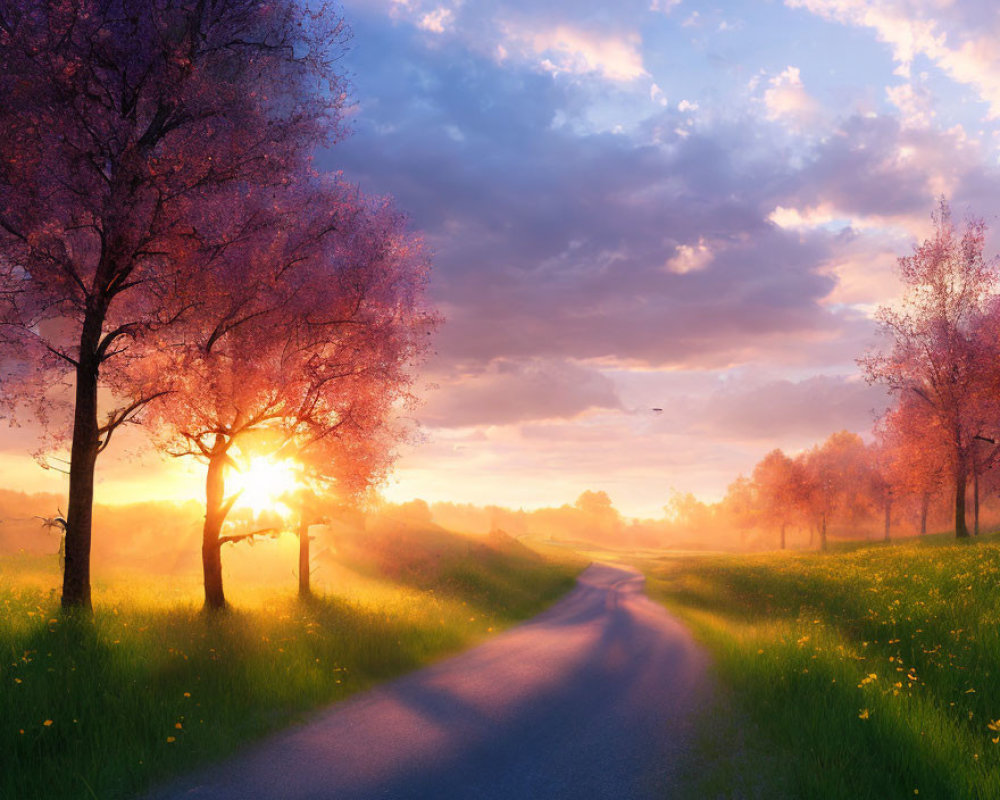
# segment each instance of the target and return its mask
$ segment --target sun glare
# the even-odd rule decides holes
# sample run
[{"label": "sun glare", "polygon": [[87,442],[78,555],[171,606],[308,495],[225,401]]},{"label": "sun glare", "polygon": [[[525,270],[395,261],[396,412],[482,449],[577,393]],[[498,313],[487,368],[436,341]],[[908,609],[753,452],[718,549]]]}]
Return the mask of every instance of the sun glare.
[{"label": "sun glare", "polygon": [[282,501],[282,497],[298,488],[299,484],[293,463],[288,460],[277,461],[267,458],[254,458],[239,471],[233,471],[227,480],[232,490],[242,492],[233,508],[250,508],[256,515],[265,510],[287,511],[287,507]]}]

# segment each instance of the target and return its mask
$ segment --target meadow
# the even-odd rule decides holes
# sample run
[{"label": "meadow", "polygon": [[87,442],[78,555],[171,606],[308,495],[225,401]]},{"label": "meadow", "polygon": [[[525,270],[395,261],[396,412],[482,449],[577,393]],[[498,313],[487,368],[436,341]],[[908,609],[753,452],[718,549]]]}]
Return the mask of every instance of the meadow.
[{"label": "meadow", "polygon": [[946,537],[930,536],[891,545],[850,545],[826,554],[816,553],[658,558],[645,563],[650,592],[682,617],[709,648],[715,661],[721,700],[704,715],[700,755],[690,778],[692,797],[828,798],[1000,798],[1000,539],[992,535],[965,543]]},{"label": "meadow", "polygon": [[203,614],[197,574],[161,576],[123,570],[97,578],[93,619],[62,615],[58,601],[59,569],[55,555],[0,555],[0,753],[0,798],[122,798],[134,796],[167,777],[227,755],[239,745],[304,717],[312,710],[479,641],[540,610],[569,588],[583,563],[566,556],[543,557],[506,536],[465,537],[443,531],[385,530],[340,541],[321,559],[314,582],[321,590],[312,601],[297,600],[293,580],[253,582],[252,569],[229,577],[230,612],[218,615]]}]

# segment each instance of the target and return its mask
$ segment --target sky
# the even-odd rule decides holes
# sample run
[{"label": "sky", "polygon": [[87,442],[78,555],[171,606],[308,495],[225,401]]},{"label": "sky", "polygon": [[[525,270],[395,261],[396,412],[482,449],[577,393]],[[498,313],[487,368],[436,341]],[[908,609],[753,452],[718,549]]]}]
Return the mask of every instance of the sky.
[{"label": "sky", "polygon": [[[341,64],[350,77],[349,136],[318,160],[370,193],[393,195],[434,253],[430,296],[446,320],[435,337],[435,352],[418,376],[420,442],[406,448],[385,493],[392,499],[422,498],[529,508],[570,502],[585,489],[604,489],[627,516],[659,516],[674,490],[712,500],[774,446],[793,453],[843,428],[866,433],[886,400],[881,388],[866,385],[854,360],[877,343],[872,313],[899,292],[894,262],[928,233],[937,196],[946,195],[959,218],[973,213],[1000,229],[1000,9],[990,0],[761,0],[752,3],[691,0],[346,0],[342,9],[354,35]],[[105,500],[140,486],[159,492],[169,481],[116,456],[98,466]],[[32,483],[22,441],[13,435],[0,462],[0,481]]]}]

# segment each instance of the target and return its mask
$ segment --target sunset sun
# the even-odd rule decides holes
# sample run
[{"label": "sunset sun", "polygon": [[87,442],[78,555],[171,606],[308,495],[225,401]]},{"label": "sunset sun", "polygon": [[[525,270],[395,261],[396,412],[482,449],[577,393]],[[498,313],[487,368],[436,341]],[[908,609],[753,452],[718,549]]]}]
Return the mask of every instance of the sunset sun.
[{"label": "sunset sun", "polygon": [[299,485],[294,463],[288,460],[276,460],[265,457],[253,457],[239,471],[233,470],[228,480],[232,492],[240,492],[240,496],[233,508],[248,508],[256,514],[269,509],[283,510],[284,506],[282,498],[296,489]]}]

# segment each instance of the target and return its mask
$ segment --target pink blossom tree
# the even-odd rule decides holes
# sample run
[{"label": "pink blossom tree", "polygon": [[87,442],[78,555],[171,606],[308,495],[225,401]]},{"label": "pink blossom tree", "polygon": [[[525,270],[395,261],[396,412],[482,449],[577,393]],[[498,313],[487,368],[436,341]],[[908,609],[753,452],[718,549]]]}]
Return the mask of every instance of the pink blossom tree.
[{"label": "pink blossom tree", "polygon": [[328,433],[311,439],[307,437],[294,446],[294,458],[301,467],[301,487],[291,499],[298,515],[298,595],[306,600],[312,596],[310,530],[311,525],[323,522],[336,512],[358,508],[368,492],[384,479],[395,458],[397,445],[406,438],[408,431],[393,414],[385,393],[377,397],[366,398],[357,403],[344,423]]},{"label": "pink blossom tree", "polygon": [[779,449],[775,449],[766,455],[754,468],[752,474],[752,483],[759,519],[765,526],[778,529],[780,548],[786,549],[786,530],[800,516],[805,494],[805,478],[800,464],[792,459]]},{"label": "pink blossom tree", "polygon": [[[206,250],[202,226],[248,192],[283,184],[306,168],[312,149],[337,139],[343,92],[334,62],[342,49],[345,29],[336,14],[310,12],[292,0],[263,3],[240,0],[159,0],[152,2],[80,0],[3,0],[0,4],[0,326],[5,363],[4,398],[8,405],[33,407],[70,448],[69,491],[62,605],[89,608],[92,507],[96,461],[120,426],[134,417],[162,389],[126,383],[123,366],[144,355],[136,341],[167,341],[170,328],[190,313],[183,290],[214,255]],[[70,395],[62,421],[53,402],[53,388],[64,384]],[[98,387],[111,379],[117,391],[110,408],[99,405]]]},{"label": "pink blossom tree", "polygon": [[[162,449],[174,455],[193,456],[206,464],[206,509],[202,546],[206,609],[223,609],[226,605],[221,572],[221,547],[251,534],[223,534],[223,525],[238,496],[226,492],[226,472],[235,467],[234,448],[270,440],[272,452],[332,456],[337,449],[349,454],[351,437],[375,436],[394,406],[408,398],[412,366],[425,350],[434,318],[422,301],[428,266],[419,241],[406,232],[404,220],[386,201],[368,202],[338,186],[310,187],[291,194],[286,214],[298,224],[281,228],[286,234],[247,239],[187,289],[200,297],[198,312],[182,326],[183,340],[160,356],[167,364],[148,359],[125,376],[128,384],[142,384],[150,371],[170,374],[169,390],[142,413]],[[346,468],[317,469],[318,474],[347,474]]]},{"label": "pink blossom tree", "polygon": [[981,220],[969,220],[961,233],[955,227],[948,204],[942,199],[934,216],[934,236],[915,248],[913,255],[899,259],[899,269],[905,291],[901,308],[882,307],[877,314],[882,330],[891,340],[889,350],[870,354],[860,360],[869,381],[884,383],[899,400],[921,404],[933,426],[944,438],[954,488],[955,536],[960,538],[969,536],[966,520],[966,489],[976,438],[988,424],[989,411],[978,390],[988,383],[988,375],[996,361],[995,347],[988,347],[979,333],[997,281],[996,264],[983,255],[986,226]]}]

